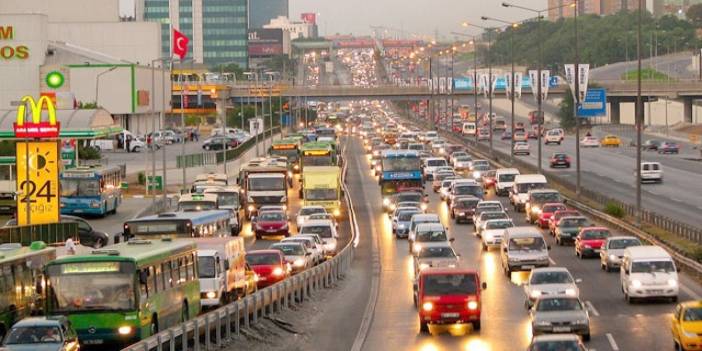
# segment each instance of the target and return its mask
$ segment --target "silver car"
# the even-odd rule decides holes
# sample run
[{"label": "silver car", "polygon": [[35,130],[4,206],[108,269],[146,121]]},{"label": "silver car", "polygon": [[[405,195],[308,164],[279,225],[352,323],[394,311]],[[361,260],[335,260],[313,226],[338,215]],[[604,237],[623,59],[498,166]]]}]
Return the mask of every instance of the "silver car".
[{"label": "silver car", "polygon": [[574,333],[582,336],[583,341],[588,341],[590,338],[590,319],[586,308],[579,298],[568,296],[543,296],[537,300],[534,306],[530,311],[530,317],[532,329],[532,335],[536,336],[542,334]]},{"label": "silver car", "polygon": [[541,335],[533,338],[527,350],[528,351],[562,350],[575,351],[587,351],[587,349],[581,341],[579,336],[574,334],[562,334],[558,335]]},{"label": "silver car", "polygon": [[579,290],[576,284],[577,282],[570,273],[567,268],[561,267],[545,267],[543,268],[535,268],[531,271],[528,279],[524,286],[524,291],[526,296],[525,303],[525,307],[530,308],[536,300],[544,296],[563,295],[573,297],[579,297]]},{"label": "silver car", "polygon": [[514,224],[511,219],[494,219],[485,221],[484,222],[481,227],[481,233],[480,233],[482,244],[482,250],[487,251],[491,248],[495,247],[499,247],[503,238],[505,229],[508,228],[514,227]]},{"label": "silver car", "polygon": [[415,277],[418,277],[421,270],[432,267],[441,267],[454,268],[458,266],[459,257],[455,252],[448,242],[438,243],[439,244],[428,245],[419,250],[413,257],[414,269]]},{"label": "silver car", "polygon": [[609,238],[608,238],[601,248],[600,253],[600,261],[602,270],[609,272],[616,270],[620,267],[622,258],[623,258],[625,249],[632,246],[641,246],[642,244],[638,238],[631,236],[614,236]]}]

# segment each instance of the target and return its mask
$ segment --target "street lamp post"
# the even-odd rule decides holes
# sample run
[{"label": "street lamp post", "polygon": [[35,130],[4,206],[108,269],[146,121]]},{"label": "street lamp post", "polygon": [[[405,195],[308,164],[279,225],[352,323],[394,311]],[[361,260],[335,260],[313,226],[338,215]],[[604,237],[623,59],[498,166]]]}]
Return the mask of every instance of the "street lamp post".
[{"label": "street lamp post", "polygon": [[[487,59],[486,59],[488,67],[488,102],[489,138],[490,155],[492,158],[494,154],[493,139],[493,112],[492,108],[493,90],[492,73],[491,50],[491,39],[492,41],[491,33],[495,28],[490,27],[486,27],[466,22],[463,22],[462,26],[465,27],[469,27],[469,26],[477,28],[482,29],[487,32],[488,39],[487,42]],[[477,117],[477,110],[476,113],[476,145],[478,140],[477,136],[478,132],[477,127],[478,122]],[[476,101],[477,99],[477,91],[476,93]]]},{"label": "street lamp post", "polygon": [[[254,108],[255,112],[254,115],[256,130],[254,131],[255,135],[256,153],[257,158],[260,156],[259,145],[259,137],[257,120],[258,116],[258,102],[254,100]],[[243,73],[248,77],[253,76],[255,83],[255,89],[258,93],[259,87],[259,77],[258,72],[254,72],[248,71]],[[249,95],[251,95],[250,93],[249,91]]]},{"label": "street lamp post", "polygon": [[[636,119],[635,123],[636,127],[636,183],[636,224],[641,227],[641,205],[642,201],[641,184],[641,163],[642,153],[641,146],[642,138],[643,116],[642,91],[642,79],[641,75],[642,63],[642,52],[641,48],[642,44],[642,24],[643,2],[642,0],[638,0],[638,5],[637,42],[637,90],[636,105],[635,109]],[[667,100],[666,102],[666,109],[667,107]]]}]

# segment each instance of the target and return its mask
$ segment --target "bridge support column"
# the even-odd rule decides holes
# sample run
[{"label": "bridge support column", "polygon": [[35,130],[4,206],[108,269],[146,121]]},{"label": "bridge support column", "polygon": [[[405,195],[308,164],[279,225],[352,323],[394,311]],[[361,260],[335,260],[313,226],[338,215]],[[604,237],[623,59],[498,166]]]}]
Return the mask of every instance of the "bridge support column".
[{"label": "bridge support column", "polygon": [[687,97],[683,99],[683,112],[684,122],[688,123],[692,123],[693,117],[693,99]]},{"label": "bridge support column", "polygon": [[621,112],[620,103],[619,99],[610,99],[610,124],[620,124],[621,118]]}]

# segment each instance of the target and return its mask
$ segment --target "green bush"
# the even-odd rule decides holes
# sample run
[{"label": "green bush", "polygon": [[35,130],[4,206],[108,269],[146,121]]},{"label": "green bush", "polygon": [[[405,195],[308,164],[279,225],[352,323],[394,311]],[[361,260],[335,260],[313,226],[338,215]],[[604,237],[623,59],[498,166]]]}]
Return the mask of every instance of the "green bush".
[{"label": "green bush", "polygon": [[80,145],[79,148],[79,152],[78,150],[80,160],[97,160],[101,159],[101,153],[98,149],[89,146],[87,147]]},{"label": "green bush", "polygon": [[623,208],[618,204],[614,202],[607,202],[604,208],[604,212],[609,215],[616,218],[623,218],[625,213]]},{"label": "green bush", "polygon": [[138,172],[138,178],[137,180],[138,184],[143,185],[145,184],[145,173],[143,171],[139,171],[141,172]]}]

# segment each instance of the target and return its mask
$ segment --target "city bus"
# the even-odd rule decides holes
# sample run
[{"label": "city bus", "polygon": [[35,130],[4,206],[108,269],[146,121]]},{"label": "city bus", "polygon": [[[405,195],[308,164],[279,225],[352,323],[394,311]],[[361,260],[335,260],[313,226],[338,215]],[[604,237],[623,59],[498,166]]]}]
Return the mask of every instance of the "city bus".
[{"label": "city bus", "polygon": [[91,215],[105,216],[109,213],[116,213],[117,209],[121,203],[121,183],[123,179],[123,169],[117,166],[107,167],[95,166],[97,167],[78,167],[60,172],[61,194],[61,214],[80,215],[86,214]]},{"label": "city bus", "polygon": [[383,196],[391,195],[403,191],[418,191],[423,192],[422,170],[419,153],[415,150],[386,150],[382,152],[381,161],[381,171],[379,181],[381,188],[381,192]]},{"label": "city bus", "polygon": [[298,174],[300,170],[299,163],[299,144],[297,140],[293,138],[285,138],[283,139],[274,141],[269,152],[271,156],[283,156],[287,158],[287,162],[292,165],[292,171]]},{"label": "city bus", "polygon": [[32,242],[29,247],[23,247],[19,244],[12,243],[0,245],[0,337],[4,337],[5,334],[13,324],[23,318],[38,312],[44,303],[40,300],[41,292],[36,290],[43,280],[43,266],[56,258],[56,250],[42,242]]},{"label": "city bus", "polygon": [[15,195],[16,189],[16,164],[14,156],[0,156],[0,214],[12,215],[15,214],[17,209]]},{"label": "city bus", "polygon": [[48,263],[45,268],[46,284],[46,315],[66,315],[79,336],[80,343],[85,346],[98,346],[102,348],[124,347],[197,316],[200,312],[200,286],[197,269],[197,246],[192,240],[137,240],[116,244],[102,250],[93,250],[91,254],[61,257]]},{"label": "city bus", "polygon": [[312,142],[303,144],[300,150],[301,160],[300,159],[301,173],[304,169],[304,166],[308,165],[311,166],[337,166],[337,161],[336,152],[330,143],[326,142]]},{"label": "city bus", "polygon": [[139,218],[130,220],[124,223],[123,228],[123,235],[125,240],[136,239],[184,238],[201,237],[222,237],[229,236],[231,232],[230,223],[231,211],[224,209],[222,210],[192,211],[184,212],[168,212]]}]

